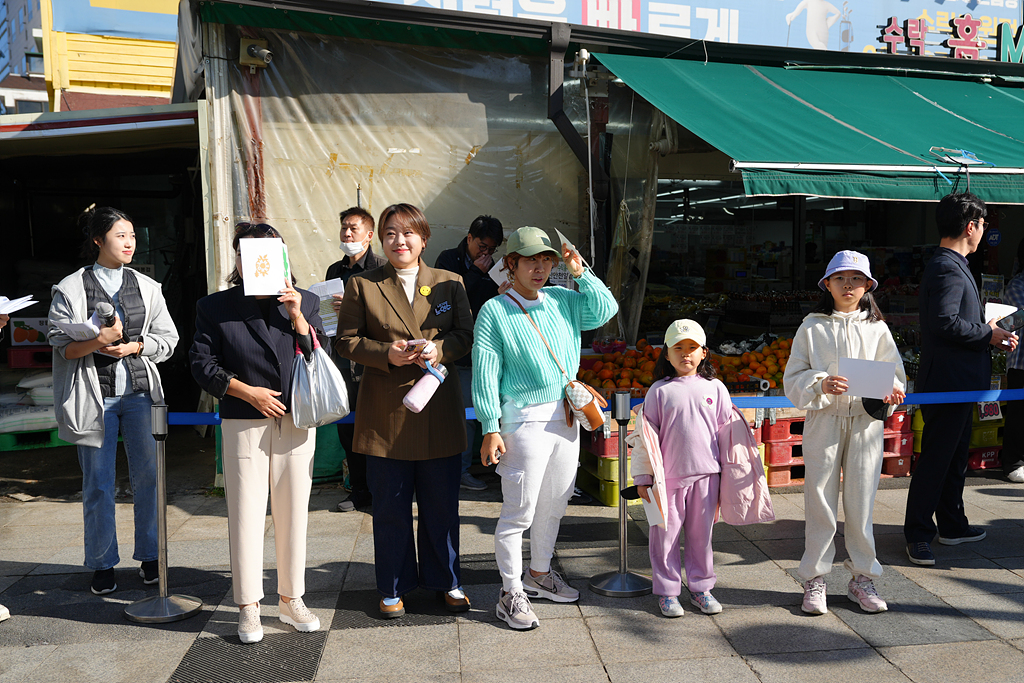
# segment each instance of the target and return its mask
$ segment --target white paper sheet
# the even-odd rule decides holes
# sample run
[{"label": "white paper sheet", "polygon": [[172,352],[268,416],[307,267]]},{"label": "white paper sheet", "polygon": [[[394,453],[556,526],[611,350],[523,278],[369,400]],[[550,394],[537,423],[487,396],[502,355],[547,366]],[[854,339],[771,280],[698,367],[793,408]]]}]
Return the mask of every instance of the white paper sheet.
[{"label": "white paper sheet", "polygon": [[17,299],[11,300],[4,296],[0,296],[0,314],[9,315],[37,303],[35,300],[32,300],[32,295],[27,295]]},{"label": "white paper sheet", "polygon": [[339,277],[311,285],[309,291],[319,297],[320,301],[319,313],[324,325],[324,332],[330,337],[336,336],[337,332],[338,317],[333,306],[334,294],[343,295],[345,289],[343,280]]},{"label": "white paper sheet", "polygon": [[839,358],[838,375],[847,378],[848,389],[846,394],[850,396],[881,399],[892,393],[895,381],[895,370],[896,364],[892,362],[867,360],[848,358]]},{"label": "white paper sheet", "polygon": [[998,320],[1010,315],[1018,310],[1016,306],[991,302],[985,304],[984,320],[988,322],[994,319]]},{"label": "white paper sheet", "polygon": [[58,328],[74,341],[89,341],[95,339],[98,335],[100,330],[94,320],[83,323],[71,323],[53,322]]},{"label": "white paper sheet", "polygon": [[665,521],[661,512],[653,497],[653,486],[649,494],[652,498],[651,502],[648,502],[641,497],[640,499],[643,505],[649,526],[655,526],[661,524]]},{"label": "white paper sheet", "polygon": [[491,278],[499,287],[503,284],[509,282],[507,271],[502,271],[503,264],[503,257],[499,257],[495,256],[495,263],[489,271],[488,273]]},{"label": "white paper sheet", "polygon": [[244,292],[246,296],[271,295],[279,294],[290,274],[288,264],[287,249],[282,240],[277,238],[253,238],[239,240],[241,255]]}]

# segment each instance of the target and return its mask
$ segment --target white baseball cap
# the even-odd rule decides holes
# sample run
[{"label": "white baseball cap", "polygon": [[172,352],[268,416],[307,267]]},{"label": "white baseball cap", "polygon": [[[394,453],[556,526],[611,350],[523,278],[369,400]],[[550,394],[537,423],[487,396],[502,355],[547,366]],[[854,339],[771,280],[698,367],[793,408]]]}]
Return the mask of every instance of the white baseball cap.
[{"label": "white baseball cap", "polygon": [[702,347],[707,346],[707,339],[704,331],[700,324],[693,320],[687,319],[679,319],[670,324],[665,333],[665,344],[667,348],[671,348],[676,344],[683,340],[690,339],[696,342]]}]

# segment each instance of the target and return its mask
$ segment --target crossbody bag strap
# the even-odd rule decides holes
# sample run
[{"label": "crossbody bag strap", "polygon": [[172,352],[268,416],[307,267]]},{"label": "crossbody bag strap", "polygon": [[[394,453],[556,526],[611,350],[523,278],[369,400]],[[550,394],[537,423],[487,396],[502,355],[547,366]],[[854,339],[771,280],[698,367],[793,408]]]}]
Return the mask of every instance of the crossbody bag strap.
[{"label": "crossbody bag strap", "polygon": [[564,376],[568,379],[568,375],[557,357],[554,353],[540,329],[521,303],[516,298],[512,297],[510,293],[506,292],[506,296],[516,304],[524,313],[539,335],[557,365]]}]

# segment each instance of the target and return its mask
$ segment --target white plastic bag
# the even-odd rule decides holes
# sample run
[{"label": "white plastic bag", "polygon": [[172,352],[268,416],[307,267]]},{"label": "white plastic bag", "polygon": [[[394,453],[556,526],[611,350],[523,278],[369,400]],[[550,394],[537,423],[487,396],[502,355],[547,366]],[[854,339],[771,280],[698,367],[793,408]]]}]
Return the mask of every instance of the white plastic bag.
[{"label": "white plastic bag", "polygon": [[314,428],[334,422],[346,416],[350,411],[347,387],[339,370],[327,353],[320,346],[315,331],[312,335],[314,347],[310,360],[306,361],[297,344],[296,349],[297,354],[293,362],[291,389],[291,413],[296,428]]}]

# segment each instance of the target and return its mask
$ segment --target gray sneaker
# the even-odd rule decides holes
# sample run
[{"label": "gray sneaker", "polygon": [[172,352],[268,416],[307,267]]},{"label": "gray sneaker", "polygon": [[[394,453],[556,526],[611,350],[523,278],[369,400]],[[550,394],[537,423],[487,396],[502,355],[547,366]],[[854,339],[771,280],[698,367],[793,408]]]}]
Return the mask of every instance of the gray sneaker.
[{"label": "gray sneaker", "polygon": [[484,482],[470,474],[469,472],[466,472],[461,475],[460,486],[463,489],[475,491],[482,491],[487,489],[487,486]]},{"label": "gray sneaker", "polygon": [[555,602],[566,603],[578,601],[580,595],[579,591],[568,585],[558,573],[552,569],[546,574],[535,578],[527,568],[522,576],[523,589],[529,598],[544,598]]},{"label": "gray sneaker", "polygon": [[496,606],[496,614],[498,618],[504,621],[514,630],[530,630],[539,627],[539,621],[533,610],[527,595],[521,591],[511,591],[507,593],[499,589],[499,600]]}]

